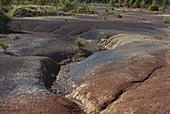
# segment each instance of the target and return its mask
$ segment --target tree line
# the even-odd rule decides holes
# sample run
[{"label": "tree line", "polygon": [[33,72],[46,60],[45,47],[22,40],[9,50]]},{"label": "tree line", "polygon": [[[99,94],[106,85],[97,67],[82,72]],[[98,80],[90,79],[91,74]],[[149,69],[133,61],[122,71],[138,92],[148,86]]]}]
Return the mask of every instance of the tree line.
[{"label": "tree line", "polygon": [[[153,2],[154,1],[155,1],[160,4],[166,3],[166,4],[170,3],[170,0],[69,0],[70,2],[74,1],[83,3],[85,2],[86,3],[108,3],[112,4],[116,3],[128,5],[131,5],[135,3],[138,5],[139,4],[145,3],[146,4],[152,4]],[[20,5],[25,4],[26,2],[31,4],[35,4],[44,5],[48,3],[55,4],[61,3],[67,0],[0,0],[0,5],[4,6],[7,5],[15,4]]]}]

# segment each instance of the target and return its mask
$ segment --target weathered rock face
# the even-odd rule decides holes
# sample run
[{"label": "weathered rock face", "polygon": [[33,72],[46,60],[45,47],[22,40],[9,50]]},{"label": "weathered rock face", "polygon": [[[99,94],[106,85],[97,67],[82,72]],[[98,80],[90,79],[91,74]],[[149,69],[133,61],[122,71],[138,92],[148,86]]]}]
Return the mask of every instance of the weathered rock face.
[{"label": "weathered rock face", "polygon": [[[64,19],[59,17],[57,18],[42,18],[44,17],[17,19],[14,20],[9,24],[11,28],[13,28],[17,30],[31,31],[34,32],[41,32],[57,34],[64,35],[74,36],[78,35],[83,36],[88,36],[93,32],[97,33],[100,31],[105,32],[109,32],[105,30],[108,30],[113,31],[113,30],[133,32],[139,33],[155,33],[155,34],[160,30],[154,29],[159,27],[160,26],[155,24],[141,23],[137,23],[119,20],[115,20],[113,21],[111,20],[107,21],[95,16],[91,16],[85,17],[78,16],[76,17],[66,17],[68,20],[68,22],[64,22]],[[96,39],[98,37],[93,37],[93,39]],[[98,30],[95,29],[99,29],[99,31]]]},{"label": "weathered rock face", "polygon": [[117,113],[121,114],[126,113],[143,113],[147,114],[154,113],[165,114],[170,112],[170,77],[170,65],[163,67],[157,70],[151,75],[149,79],[144,82],[140,83],[137,84],[136,87],[133,88],[126,92],[121,95],[119,99],[109,105],[102,113],[103,114],[108,114],[113,113],[117,114]]},{"label": "weathered rock face", "polygon": [[[56,85],[54,85],[60,89],[61,93],[66,94],[70,94],[67,97],[76,99],[80,101],[84,107],[85,111],[88,113],[97,113],[101,112],[107,108],[111,104],[119,98],[125,92],[130,90],[140,83],[146,82],[145,80],[149,79],[152,73],[161,68],[167,66],[168,62],[167,63],[166,57],[167,51],[169,47],[169,43],[158,41],[152,41],[146,40],[148,41],[137,41],[129,42],[123,44],[111,50],[96,53],[92,55],[85,60],[71,68],[64,76],[59,75],[56,81]],[[161,87],[158,89],[161,89],[162,85]]]},{"label": "weathered rock face", "polygon": [[36,92],[38,93],[28,94],[22,94],[15,96],[11,98],[6,99],[1,102],[0,103],[0,113],[3,114],[22,114],[20,113],[29,114],[31,113],[40,114],[38,113],[47,114],[83,114],[85,113],[78,107],[78,105],[67,99],[61,96],[57,95],[47,92]]},{"label": "weathered rock face", "polygon": [[31,93],[39,91],[47,91],[46,87],[47,88],[50,88],[53,82],[56,78],[55,75],[57,75],[59,71],[60,67],[58,64],[51,59],[44,57],[34,57],[36,56],[24,57],[7,56],[3,57],[0,57],[0,100],[1,100],[8,97],[23,93]]},{"label": "weathered rock face", "polygon": [[[170,56],[170,42],[166,35],[162,38],[163,33],[161,30],[162,25],[156,24],[152,25],[145,22],[140,23],[135,20],[128,21],[125,19],[112,19],[104,20],[91,16],[90,19],[85,17],[72,17],[68,19],[68,22],[64,22],[64,18],[34,18],[14,19],[10,25],[13,28],[17,30],[22,30],[27,31],[22,34],[19,39],[12,39],[8,40],[7,38],[0,39],[0,41],[8,41],[6,42],[12,45],[7,49],[7,53],[0,52],[0,93],[2,101],[0,103],[0,113],[54,113],[64,114],[71,113],[83,113],[76,104],[63,97],[47,92],[46,88],[47,88],[63,95],[81,105],[86,113],[100,113],[104,114],[121,113],[170,113],[169,104],[170,88],[169,82]],[[104,48],[109,50],[96,53],[74,66],[64,69],[58,74],[60,67],[56,62],[60,62],[61,66],[64,63],[69,63],[67,59],[75,59],[86,55],[88,56],[99,49],[96,46],[96,42],[104,46]],[[83,51],[74,46],[74,39],[77,35],[89,41]],[[55,77],[54,88],[50,88]],[[160,37],[155,37],[158,33]],[[129,34],[128,32],[132,32],[134,34]]]}]

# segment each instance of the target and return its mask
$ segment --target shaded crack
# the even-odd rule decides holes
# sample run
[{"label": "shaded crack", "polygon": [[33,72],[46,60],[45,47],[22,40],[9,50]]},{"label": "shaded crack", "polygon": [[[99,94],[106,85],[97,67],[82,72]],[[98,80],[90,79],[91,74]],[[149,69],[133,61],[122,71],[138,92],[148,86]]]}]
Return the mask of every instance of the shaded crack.
[{"label": "shaded crack", "polygon": [[108,101],[103,103],[100,108],[99,111],[105,110],[107,107],[118,99],[119,99],[122,94],[126,92],[127,91],[124,91],[123,89],[121,90],[115,95],[114,99]]},{"label": "shaded crack", "polygon": [[59,29],[60,29],[59,25],[58,27],[48,32],[51,33],[52,33]]},{"label": "shaded crack", "polygon": [[160,66],[156,68],[151,71],[151,73],[149,73],[147,77],[141,80],[137,81],[133,81],[130,83],[142,83],[149,79],[154,72],[159,69],[165,66]]},{"label": "shaded crack", "polygon": [[[123,91],[123,89],[121,90],[115,95],[114,99],[104,102],[101,106],[99,110],[100,112],[104,110],[111,104],[119,99],[122,95],[122,94],[126,92],[127,90],[124,89]],[[138,83],[142,83],[149,79],[154,72],[159,69],[165,66],[160,66],[156,68],[155,68],[150,72],[152,73],[149,73],[147,77],[142,80],[137,81],[133,81],[130,83],[135,83],[133,84]],[[130,86],[135,86],[133,85],[131,85],[128,87],[126,88],[132,87]]]},{"label": "shaded crack", "polygon": [[9,52],[5,51],[4,54],[11,56],[18,56],[20,55],[13,52]]},{"label": "shaded crack", "polygon": [[52,61],[46,60],[44,60],[41,62],[42,66],[42,71],[43,75],[42,80],[43,78],[44,85],[46,88],[48,90],[53,93],[56,93],[54,89],[52,87],[53,83],[56,79],[56,74],[57,76],[60,70],[60,65],[55,62],[56,61],[50,60]]}]

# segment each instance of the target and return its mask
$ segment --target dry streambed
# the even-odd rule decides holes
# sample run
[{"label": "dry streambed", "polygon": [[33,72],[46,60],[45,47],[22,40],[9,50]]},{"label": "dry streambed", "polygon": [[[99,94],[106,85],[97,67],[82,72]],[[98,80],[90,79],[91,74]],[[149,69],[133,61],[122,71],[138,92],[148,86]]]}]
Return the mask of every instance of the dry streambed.
[{"label": "dry streambed", "polygon": [[[132,22],[132,20],[128,21],[125,19],[113,19],[103,20],[98,17],[87,16],[87,18],[83,17],[70,18],[65,23],[63,18],[36,18],[14,19],[10,26],[17,30],[22,30],[22,34],[16,39],[12,38],[16,35],[11,34],[2,36],[0,40],[12,44],[6,53],[0,52],[0,113],[56,113],[62,114],[73,113],[100,113],[105,114],[116,113],[169,113],[170,109],[169,105],[170,99],[170,79],[169,67],[170,61],[170,45],[167,25],[151,24],[136,21]],[[86,40],[86,45],[83,50],[74,45],[74,38],[78,36]]]}]

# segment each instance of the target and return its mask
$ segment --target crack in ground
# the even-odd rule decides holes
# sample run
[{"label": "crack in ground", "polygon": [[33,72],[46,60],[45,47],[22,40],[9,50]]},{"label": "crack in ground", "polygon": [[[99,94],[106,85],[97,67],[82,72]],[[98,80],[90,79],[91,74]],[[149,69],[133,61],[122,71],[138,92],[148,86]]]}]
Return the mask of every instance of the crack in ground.
[{"label": "crack in ground", "polygon": [[165,66],[160,66],[156,68],[151,71],[151,73],[149,73],[147,77],[142,80],[137,81],[133,81],[130,83],[140,83],[144,82],[149,79],[154,72],[159,69]]},{"label": "crack in ground", "polygon": [[122,94],[126,92],[127,91],[124,91],[123,89],[121,90],[116,94],[114,99],[108,101],[102,104],[99,110],[100,111],[102,111],[106,109],[107,107],[118,99],[119,99]]},{"label": "crack in ground", "polygon": [[48,32],[51,33],[52,33],[60,29],[60,26],[58,26],[58,27],[53,29]]},{"label": "crack in ground", "polygon": [[[122,95],[123,94],[128,90],[123,89],[121,90],[115,95],[114,99],[108,101],[103,103],[100,108],[99,111],[102,112],[104,110],[111,104],[118,100]],[[142,80],[136,81],[132,81],[131,83],[137,84],[135,83],[140,83],[144,82],[149,79],[154,72],[159,69],[165,66],[160,66],[156,68],[151,71],[151,73],[149,73],[147,77]],[[131,85],[128,87],[126,88],[132,87],[130,86],[135,86],[133,85]]]}]

